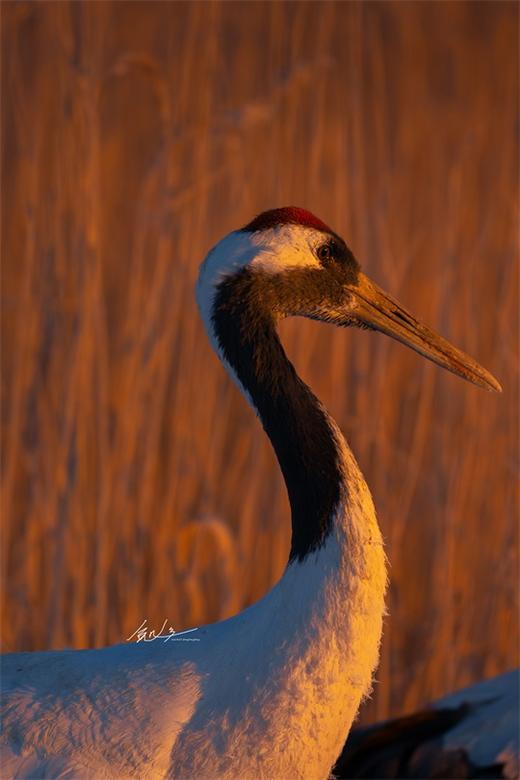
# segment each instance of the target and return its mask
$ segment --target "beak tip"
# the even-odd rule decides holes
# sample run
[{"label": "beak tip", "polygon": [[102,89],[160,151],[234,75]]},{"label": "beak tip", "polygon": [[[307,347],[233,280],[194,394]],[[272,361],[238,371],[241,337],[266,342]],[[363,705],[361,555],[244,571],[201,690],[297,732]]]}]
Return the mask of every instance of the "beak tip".
[{"label": "beak tip", "polygon": [[502,386],[494,376],[487,371],[486,382],[486,389],[490,392],[494,392],[500,394],[503,392]]}]

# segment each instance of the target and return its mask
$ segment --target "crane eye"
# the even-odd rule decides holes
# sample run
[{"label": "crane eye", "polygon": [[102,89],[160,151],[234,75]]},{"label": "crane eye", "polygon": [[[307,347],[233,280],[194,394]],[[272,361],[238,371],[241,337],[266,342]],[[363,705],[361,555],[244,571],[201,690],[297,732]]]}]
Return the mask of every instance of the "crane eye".
[{"label": "crane eye", "polygon": [[329,262],[332,258],[332,252],[330,244],[327,243],[320,246],[317,250],[317,256],[321,263],[325,263]]}]

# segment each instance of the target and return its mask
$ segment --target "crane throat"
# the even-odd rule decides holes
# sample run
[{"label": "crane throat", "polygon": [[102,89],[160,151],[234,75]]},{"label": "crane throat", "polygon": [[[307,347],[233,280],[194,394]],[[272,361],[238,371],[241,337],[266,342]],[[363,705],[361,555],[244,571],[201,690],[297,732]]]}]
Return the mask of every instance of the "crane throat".
[{"label": "crane throat", "polygon": [[274,449],[284,477],[291,507],[292,523],[292,541],[289,561],[303,561],[308,555],[321,547],[331,532],[340,500],[343,481],[340,450],[327,412],[305,383],[300,379],[285,353],[276,330],[272,303],[262,289],[262,276],[244,269],[220,282],[213,301],[211,323],[219,353],[251,400]]}]

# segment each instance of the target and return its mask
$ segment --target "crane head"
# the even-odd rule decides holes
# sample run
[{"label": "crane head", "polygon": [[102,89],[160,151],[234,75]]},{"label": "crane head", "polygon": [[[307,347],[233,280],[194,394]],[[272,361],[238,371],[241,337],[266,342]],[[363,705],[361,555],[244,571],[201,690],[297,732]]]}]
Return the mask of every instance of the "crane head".
[{"label": "crane head", "polygon": [[241,229],[226,236],[208,255],[201,267],[197,289],[198,303],[205,321],[211,320],[218,290],[224,285],[234,284],[236,288],[235,301],[247,296],[254,302],[257,315],[277,319],[289,316],[301,316],[342,326],[355,326],[385,333],[442,367],[487,390],[501,392],[501,386],[491,374],[474,360],[418,320],[398,302],[361,272],[359,264],[343,239],[310,212],[295,206],[264,211]]}]

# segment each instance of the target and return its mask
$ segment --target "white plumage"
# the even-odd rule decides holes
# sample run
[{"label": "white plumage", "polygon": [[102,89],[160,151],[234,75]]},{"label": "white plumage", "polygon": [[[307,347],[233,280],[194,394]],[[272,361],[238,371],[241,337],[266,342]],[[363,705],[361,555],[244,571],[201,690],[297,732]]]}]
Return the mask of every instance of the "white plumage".
[{"label": "white plumage", "polygon": [[334,533],[326,545],[302,563],[292,563],[276,586],[261,600],[237,616],[189,634],[201,642],[158,642],[115,646],[99,650],[12,654],[3,658],[3,730],[8,749],[3,758],[4,776],[22,778],[119,778],[128,777],[325,778],[342,745],[363,696],[370,690],[372,672],[377,662],[385,585],[384,555],[370,495],[349,451],[344,449],[345,469],[349,476],[350,498],[338,515]]},{"label": "white plumage", "polygon": [[368,692],[379,645],[385,583],[384,557],[368,491],[360,477],[351,493],[351,511],[338,519],[334,537],[303,563],[292,563],[278,584],[262,600],[230,620],[207,626],[189,635],[201,642],[121,645],[100,650],[18,654],[4,657],[4,732],[10,753],[3,756],[3,771],[14,777],[59,777],[67,769],[72,777],[221,777],[238,778],[326,777],[364,695]]},{"label": "white plumage", "polygon": [[496,380],[477,364],[421,324],[364,277],[345,242],[308,212],[290,208],[266,212],[240,231],[230,234],[211,252],[202,267],[196,294],[208,334],[221,360],[258,413],[279,459],[291,502],[293,534],[290,561],[281,579],[263,599],[233,618],[192,631],[189,640],[119,645],[98,650],[11,654],[2,658],[3,777],[32,778],[271,778],[325,778],[338,755],[363,697],[368,694],[378,657],[386,583],[385,556],[370,494],[356,463],[336,424],[299,378],[285,356],[274,329],[279,318],[297,314],[342,325],[368,325],[394,336],[447,368],[487,388],[497,389]]},{"label": "white plumage", "polygon": [[484,766],[496,763],[503,765],[504,777],[513,779],[520,776],[520,756],[519,752],[520,730],[520,675],[517,669],[443,697],[434,704],[435,708],[452,708],[469,704],[467,714],[454,728],[449,730],[443,737],[443,749],[454,750],[464,749],[474,764],[478,766]]},{"label": "white plumage", "polygon": [[439,699],[430,706],[412,714],[366,727],[353,729],[333,772],[339,780],[371,778],[377,777],[388,780],[411,780],[415,778],[501,778],[515,780],[520,775],[520,674],[518,669],[478,683]]}]

